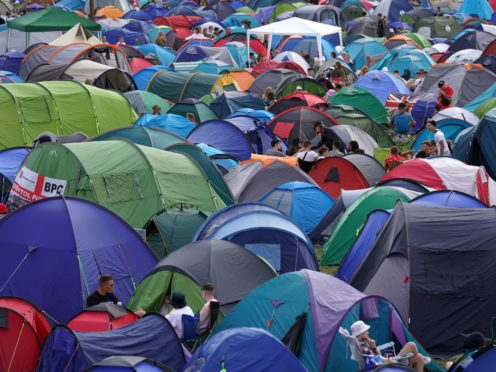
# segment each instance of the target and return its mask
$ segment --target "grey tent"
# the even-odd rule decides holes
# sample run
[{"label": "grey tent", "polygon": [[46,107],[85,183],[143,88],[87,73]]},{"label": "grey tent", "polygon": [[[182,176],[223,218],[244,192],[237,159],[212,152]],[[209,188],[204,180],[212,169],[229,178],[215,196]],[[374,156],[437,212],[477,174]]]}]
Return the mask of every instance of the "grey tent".
[{"label": "grey tent", "polygon": [[454,92],[452,103],[453,106],[462,107],[466,105],[478,97],[496,82],[496,74],[480,65],[474,64],[461,64],[442,63],[433,66],[427,75],[421,87],[422,92],[432,94],[437,97],[439,89],[437,83],[442,79],[453,88]]},{"label": "grey tent", "polygon": [[305,76],[295,71],[281,68],[266,71],[257,77],[252,84],[249,89],[250,92],[261,96],[264,92],[267,87],[272,87],[275,93],[282,86],[291,82],[305,77]]},{"label": "grey tent", "polygon": [[71,80],[84,83],[89,79],[94,86],[104,89],[110,89],[124,92],[136,89],[136,85],[128,72],[119,69],[115,67],[105,65],[88,60],[79,60],[75,62],[59,64],[41,64],[34,68],[29,74],[26,79],[27,82],[36,82],[58,80]]},{"label": "grey tent", "polygon": [[365,35],[371,37],[378,37],[377,33],[378,17],[374,15],[369,15],[371,16],[367,16],[354,19],[350,24],[351,26],[347,31],[347,35],[360,34]]},{"label": "grey tent", "polygon": [[350,284],[359,290],[368,294],[387,296],[399,311],[403,319],[410,319],[410,330],[429,352],[445,354],[458,352],[463,340],[458,334],[477,331],[490,335],[490,319],[496,315],[496,248],[494,244],[496,240],[496,208],[478,209],[444,208],[424,205],[404,204],[400,202],[379,234],[363,262],[352,278]]},{"label": "grey tent", "polygon": [[330,24],[338,26],[343,26],[346,21],[342,12],[340,8],[332,5],[307,5],[300,8],[294,10],[293,16],[296,17],[316,22]]},{"label": "grey tent", "polygon": [[297,167],[292,167],[280,161],[275,161],[263,168],[262,162],[253,162],[241,165],[234,169],[223,177],[237,201],[257,201],[268,192],[272,190],[283,183],[295,181],[307,182],[312,184],[316,184],[311,178]]},{"label": "grey tent", "polygon": [[[329,128],[342,142],[346,146],[353,140],[357,141],[360,148],[364,150],[365,154],[372,156],[374,155],[374,149],[379,147],[378,143],[367,132],[356,126],[348,125],[336,125]],[[320,137],[316,137],[318,142]]]}]

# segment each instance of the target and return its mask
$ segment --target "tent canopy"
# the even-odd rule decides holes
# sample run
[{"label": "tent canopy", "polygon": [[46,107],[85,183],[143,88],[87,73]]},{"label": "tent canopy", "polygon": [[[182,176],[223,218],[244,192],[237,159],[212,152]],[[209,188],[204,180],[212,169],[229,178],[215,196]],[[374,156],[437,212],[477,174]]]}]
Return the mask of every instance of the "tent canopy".
[{"label": "tent canopy", "polygon": [[49,43],[50,45],[59,46],[63,46],[72,44],[78,42],[82,42],[94,45],[103,43],[89,31],[80,23],[78,23],[62,35]]}]

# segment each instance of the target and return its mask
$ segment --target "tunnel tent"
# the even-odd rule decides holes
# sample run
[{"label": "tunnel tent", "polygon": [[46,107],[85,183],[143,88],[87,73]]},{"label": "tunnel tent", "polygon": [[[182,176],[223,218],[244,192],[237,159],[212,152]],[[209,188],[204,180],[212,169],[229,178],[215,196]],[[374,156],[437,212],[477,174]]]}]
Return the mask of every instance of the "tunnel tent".
[{"label": "tunnel tent", "polygon": [[166,113],[172,106],[171,102],[160,97],[152,93],[144,91],[138,90],[133,91],[128,91],[123,94],[130,103],[134,110],[138,115],[143,114],[153,114],[153,106],[159,105],[161,109],[161,112]]}]

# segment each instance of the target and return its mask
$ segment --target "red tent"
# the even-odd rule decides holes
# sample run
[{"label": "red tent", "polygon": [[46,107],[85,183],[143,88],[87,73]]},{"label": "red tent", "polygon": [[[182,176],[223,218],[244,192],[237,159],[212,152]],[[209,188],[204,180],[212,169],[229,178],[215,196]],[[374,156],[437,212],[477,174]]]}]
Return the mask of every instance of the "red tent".
[{"label": "red tent", "polygon": [[71,330],[79,332],[96,332],[109,331],[113,329],[117,329],[134,322],[139,319],[136,315],[127,309],[111,303],[102,303],[86,309],[87,310],[81,312],[70,320],[67,325]]},{"label": "red tent", "polygon": [[177,16],[163,17],[157,17],[153,19],[152,23],[156,25],[162,25],[170,27],[174,29],[179,28],[186,28],[190,29],[195,22],[199,21],[203,17],[195,16],[175,15]]},{"label": "red tent", "polygon": [[[240,42],[246,45],[246,34],[240,33],[232,33],[234,34],[227,35],[217,41],[214,45],[214,47],[218,47],[223,46],[228,43],[234,41]],[[258,55],[267,56],[267,50],[265,46],[257,39],[250,39],[249,48],[255,52]]]},{"label": "red tent", "polygon": [[18,298],[10,297],[4,297],[0,299],[0,371],[34,371],[43,345],[51,329],[51,325],[43,313],[33,305],[28,302]]},{"label": "red tent", "polygon": [[299,92],[287,95],[281,98],[269,108],[269,111],[277,115],[286,110],[293,107],[299,107],[303,106],[324,109],[329,107],[329,103],[322,98],[314,94],[306,92]]},{"label": "red tent", "polygon": [[272,60],[264,60],[256,66],[253,69],[251,73],[254,77],[256,77],[269,70],[277,69],[282,68],[295,71],[304,75],[306,75],[305,70],[301,66],[294,62],[290,61],[277,62]]},{"label": "red tent", "polygon": [[143,58],[133,58],[129,63],[133,73],[134,74],[138,72],[147,67],[153,66],[153,63]]}]

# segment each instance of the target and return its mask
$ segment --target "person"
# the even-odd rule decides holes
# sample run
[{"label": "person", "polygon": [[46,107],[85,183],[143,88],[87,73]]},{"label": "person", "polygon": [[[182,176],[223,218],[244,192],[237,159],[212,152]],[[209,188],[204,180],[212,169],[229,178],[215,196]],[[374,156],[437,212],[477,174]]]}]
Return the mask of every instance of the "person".
[{"label": "person", "polygon": [[437,128],[437,122],[432,119],[428,121],[427,127],[430,131],[434,132],[434,138],[436,145],[436,152],[438,156],[451,156],[451,153],[446,140],[443,132]]},{"label": "person", "polygon": [[309,173],[318,158],[318,153],[312,150],[312,145],[310,141],[307,140],[303,142],[302,148],[296,153],[297,160],[300,167],[305,173]]},{"label": "person", "polygon": [[247,30],[251,28],[251,24],[250,20],[246,19],[244,20],[243,20],[242,24],[242,28],[247,29]]},{"label": "person", "polygon": [[265,155],[281,157],[287,156],[282,152],[282,144],[281,140],[277,139],[275,139],[271,141],[271,146],[270,148],[266,150]]},{"label": "person", "polygon": [[418,159],[426,158],[428,157],[427,152],[423,150],[419,150],[416,155],[415,158],[420,158]]},{"label": "person", "polygon": [[186,114],[186,118],[192,122],[196,124],[197,124],[196,122],[194,113],[189,112]]},{"label": "person", "polygon": [[350,80],[349,79],[348,75],[343,65],[338,61],[336,61],[334,65],[334,74],[340,81],[344,83],[345,86],[349,85]]},{"label": "person", "polygon": [[[351,325],[352,336],[356,337],[358,341],[361,353],[365,355],[374,356],[381,356],[380,350],[377,347],[375,340],[371,339],[369,333],[370,326],[360,320]],[[431,363],[431,358],[421,355],[415,343],[411,342],[407,342],[403,347],[398,354],[400,356],[405,356],[410,353],[414,355],[410,360],[409,365],[418,372],[424,372],[424,365]]]},{"label": "person", "polygon": [[179,339],[182,339],[183,333],[182,315],[188,315],[194,317],[194,314],[191,308],[187,304],[186,299],[184,293],[180,292],[174,292],[170,299],[170,304],[172,307],[172,309],[165,317],[170,323],[174,329]]},{"label": "person", "polygon": [[391,118],[390,125],[392,129],[398,133],[407,133],[410,129],[410,128],[414,126],[414,122],[412,117],[408,110],[408,105],[403,102],[398,104],[398,108]]},{"label": "person", "polygon": [[114,288],[114,284],[113,277],[109,275],[101,275],[99,279],[99,288],[94,292],[86,299],[86,303],[87,307],[94,306],[101,303],[106,303],[111,302],[118,305],[118,299],[113,293]]},{"label": "person", "polygon": [[214,296],[214,287],[212,283],[205,283],[201,288],[201,295],[205,302],[199,313],[199,321],[197,327],[197,333],[201,335],[207,331],[210,323],[210,319],[211,309],[210,304],[213,302],[220,303]]},{"label": "person", "polygon": [[160,31],[155,39],[154,43],[162,47],[166,47],[167,43],[167,40],[163,32]]},{"label": "person", "polygon": [[377,33],[378,38],[379,37],[385,37],[386,35],[386,24],[383,16],[379,12],[378,16]]},{"label": "person", "polygon": [[291,146],[288,151],[288,155],[291,156],[292,156],[296,155],[301,148],[301,142],[298,138],[294,138],[291,144]]},{"label": "person", "polygon": [[320,136],[320,140],[317,146],[318,147],[326,146],[331,149],[333,142],[333,138],[335,138],[332,131],[328,128],[325,128],[325,127],[322,121],[318,120],[314,122],[314,132],[316,136]]},{"label": "person", "polygon": [[341,157],[344,156],[344,153],[340,151],[341,147],[342,146],[340,141],[339,140],[335,140],[332,144],[332,149],[329,153],[329,156]]},{"label": "person", "polygon": [[152,114],[155,115],[161,115],[161,106],[160,106],[156,104],[152,106]]},{"label": "person", "polygon": [[331,82],[330,86],[325,95],[323,98],[325,99],[323,100],[327,100],[332,97],[336,94],[336,89],[335,89],[333,84]]},{"label": "person", "polygon": [[430,141],[423,141],[420,149],[415,156],[415,158],[420,158],[419,154],[422,152],[425,154],[424,158],[426,158],[430,152]]},{"label": "person", "polygon": [[347,148],[347,152],[350,153],[362,153],[363,155],[364,151],[363,150],[359,148],[359,145],[357,141],[353,140],[351,141],[350,141]]},{"label": "person", "polygon": [[472,355],[474,354],[485,346],[485,342],[484,337],[480,332],[475,332],[466,336],[463,343],[463,352],[461,355],[457,355],[452,361],[448,361],[445,366],[447,370],[451,371],[451,367],[455,365],[460,365],[460,364],[470,360]]},{"label": "person", "polygon": [[270,86],[266,87],[263,94],[262,95],[262,99],[264,102],[265,107],[267,108],[273,105],[275,101],[275,97],[272,86],[271,88]]},{"label": "person", "polygon": [[192,34],[185,38],[186,41],[194,39],[199,39],[203,38],[203,34],[201,33],[201,29],[200,27],[196,27],[194,30],[194,32]]},{"label": "person", "polygon": [[93,81],[90,79],[86,79],[84,83],[84,84],[89,85],[93,85]]},{"label": "person", "polygon": [[120,37],[117,43],[117,45],[126,45],[125,39],[124,37]]},{"label": "person", "polygon": [[397,146],[393,146],[390,151],[391,155],[389,157],[385,159],[384,168],[385,168],[387,172],[398,166],[402,164],[406,159],[405,157],[401,156],[399,149]]},{"label": "person", "polygon": [[301,86],[297,86],[295,92],[296,93],[301,93],[303,92],[303,88]]},{"label": "person", "polygon": [[323,146],[319,148],[317,152],[318,153],[318,157],[317,160],[320,160],[329,157],[330,152],[328,147],[327,146]]},{"label": "person", "polygon": [[438,102],[441,108],[441,110],[448,108],[452,106],[452,101],[454,92],[452,87],[447,84],[443,79],[438,82],[439,92]]},{"label": "person", "polygon": [[437,151],[436,142],[435,140],[431,140],[430,142],[430,146],[428,156],[429,158],[436,157],[437,155]]}]

